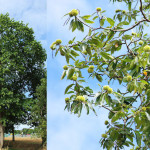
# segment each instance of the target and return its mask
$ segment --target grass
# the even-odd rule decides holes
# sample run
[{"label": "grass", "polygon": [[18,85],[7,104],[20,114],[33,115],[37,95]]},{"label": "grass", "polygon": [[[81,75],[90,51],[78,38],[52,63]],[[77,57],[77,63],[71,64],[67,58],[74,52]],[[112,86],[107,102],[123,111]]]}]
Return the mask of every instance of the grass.
[{"label": "grass", "polygon": [[11,137],[8,137],[4,138],[4,147],[7,147],[3,150],[46,150],[46,148],[41,148],[41,146],[42,140],[39,138],[22,137],[17,137],[16,136],[15,141],[14,140],[13,142]]}]

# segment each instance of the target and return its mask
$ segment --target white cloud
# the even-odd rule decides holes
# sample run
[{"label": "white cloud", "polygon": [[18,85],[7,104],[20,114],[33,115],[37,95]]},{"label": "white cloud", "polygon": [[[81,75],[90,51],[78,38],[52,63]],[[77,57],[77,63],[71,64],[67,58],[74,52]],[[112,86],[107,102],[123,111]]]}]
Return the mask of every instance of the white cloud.
[{"label": "white cloud", "polygon": [[26,24],[27,23],[29,23],[29,27],[32,27],[34,30],[36,37],[36,39],[40,40],[40,39],[44,38],[43,36],[45,36],[45,39],[46,39],[46,0],[1,0],[0,3],[0,12],[5,14],[6,13],[8,12],[11,18],[14,18],[15,20],[22,21]]},{"label": "white cloud", "polygon": [[21,0],[10,0],[12,1],[8,0],[1,0],[0,3],[0,11],[4,13],[9,12],[12,14],[10,15],[14,15],[20,13],[21,13],[30,7],[30,6],[32,2],[33,1],[23,0],[19,1]]}]

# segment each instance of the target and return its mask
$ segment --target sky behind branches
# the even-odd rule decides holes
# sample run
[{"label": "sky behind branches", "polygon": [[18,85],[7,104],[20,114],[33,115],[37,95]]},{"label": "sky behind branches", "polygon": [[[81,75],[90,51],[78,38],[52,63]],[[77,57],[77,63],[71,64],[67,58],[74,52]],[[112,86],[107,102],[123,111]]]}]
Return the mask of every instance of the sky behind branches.
[{"label": "sky behind branches", "polygon": [[[108,111],[101,109],[96,109],[98,116],[95,116],[93,112],[90,112],[90,115],[87,116],[84,108],[80,118],[73,114],[71,114],[64,110],[65,104],[64,98],[65,99],[64,91],[66,87],[71,82],[66,80],[60,80],[63,70],[63,66],[66,65],[65,59],[59,55],[56,57],[52,58],[52,52],[48,50],[48,111],[48,149],[63,150],[101,150],[99,142],[101,136],[105,131],[105,127],[104,122],[107,118]],[[73,9],[78,9],[81,16],[86,15],[90,15],[94,13],[97,7],[101,7],[103,11],[104,10],[108,11],[104,14],[108,17],[112,17],[116,9],[121,9],[120,4],[113,5],[107,0],[91,0],[93,1],[87,0],[62,0],[64,1],[58,0],[49,2],[47,6],[48,18],[48,43],[52,44],[56,39],[60,39],[64,42],[61,44],[67,44],[68,41],[76,36],[76,40],[81,40],[88,32],[88,28],[85,28],[85,33],[80,32],[76,31],[72,33],[69,29],[69,25],[63,26],[64,22],[66,21],[68,17],[62,17]],[[90,85],[94,92],[98,92],[100,89],[97,83],[92,81],[93,80],[88,80],[88,85]],[[102,84],[107,84],[105,80]],[[117,88],[115,84],[113,88]]]},{"label": "sky behind branches", "polygon": [[[65,79],[61,81],[60,79],[63,69],[63,67],[66,63],[64,58],[58,55],[56,58],[52,58],[52,53],[49,47],[56,39],[61,39],[63,42],[63,44],[67,44],[67,42],[75,36],[77,37],[77,40],[81,40],[87,33],[89,29],[85,29],[85,33],[77,32],[72,33],[69,29],[68,25],[63,27],[64,22],[69,17],[62,17],[73,9],[79,9],[81,16],[85,15],[89,15],[95,12],[96,7],[100,7],[104,10],[107,10],[105,15],[111,17],[114,13],[116,9],[124,9],[118,2],[114,5],[107,0],[46,0],[0,0],[0,13],[4,14],[8,12],[11,18],[13,18],[18,21],[22,21],[29,24],[29,27],[32,27],[35,33],[35,36],[38,41],[40,41],[47,52],[47,75],[48,81],[47,88],[48,94],[47,92],[48,101],[47,105],[48,109],[47,113],[48,115],[48,123],[47,127],[48,131],[48,150],[101,150],[99,142],[101,134],[105,132],[105,127],[104,122],[107,118],[107,111],[103,109],[97,109],[98,116],[95,116],[93,112],[92,112],[87,116],[84,110],[80,118],[75,115],[71,114],[64,110],[65,104],[65,97],[64,92],[65,88],[70,82]],[[89,81],[89,85],[92,87],[95,92],[99,92],[99,87],[96,82]],[[27,126],[21,126],[22,128]]]}]

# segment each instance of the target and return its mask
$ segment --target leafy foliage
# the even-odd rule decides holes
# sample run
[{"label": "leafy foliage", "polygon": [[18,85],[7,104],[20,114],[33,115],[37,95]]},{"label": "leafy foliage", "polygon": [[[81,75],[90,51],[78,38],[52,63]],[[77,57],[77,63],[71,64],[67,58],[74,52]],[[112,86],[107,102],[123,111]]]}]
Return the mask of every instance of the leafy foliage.
[{"label": "leafy foliage", "polygon": [[37,124],[35,128],[35,132],[36,132],[38,136],[42,138],[42,143],[45,144],[46,144],[47,134],[47,92],[46,88],[47,90],[47,84],[46,86],[47,81],[46,78],[42,78],[44,79],[41,79],[41,83],[38,87],[37,85],[35,96],[36,96],[36,101],[31,110],[31,115],[32,117],[30,121],[30,124],[35,124],[35,123]]},{"label": "leafy foliage", "polygon": [[[34,34],[33,30],[26,25],[21,22],[15,21],[14,19],[10,19],[9,15],[7,13],[6,15],[0,14],[0,120],[5,127],[6,132],[12,127],[21,123],[25,123],[28,121],[30,114],[29,116],[30,111],[29,106],[33,103],[34,99],[34,95],[36,88],[36,86],[40,83],[40,79],[44,77],[44,63],[46,59],[46,54],[40,43],[35,40]],[[28,91],[29,96],[26,95]],[[31,100],[32,97],[32,102]]]},{"label": "leafy foliage", "polygon": [[[149,14],[147,12],[149,11],[150,1],[146,0],[135,1],[131,0],[112,0],[114,4],[116,2],[124,3],[128,6],[126,10],[117,10],[112,18],[105,16],[105,12],[100,8],[91,15],[82,16],[76,15],[70,23],[70,28],[73,31],[77,29],[80,31],[84,31],[84,27],[89,28],[89,31],[83,40],[80,41],[70,40],[67,45],[60,45],[55,48],[57,56],[59,50],[62,56],[66,58],[68,68],[63,72],[62,79],[66,78],[71,81],[74,74],[78,79],[66,87],[65,94],[69,94],[70,98],[67,98],[65,109],[80,116],[83,108],[87,109],[87,115],[91,109],[96,115],[95,109],[94,108],[98,106],[107,109],[109,112],[108,116],[109,120],[106,124],[107,130],[102,136],[100,143],[103,148],[110,150],[114,148],[118,150],[127,147],[132,147],[137,150],[146,150],[150,148],[150,76],[150,47],[149,49],[150,42],[148,33],[144,34],[144,27],[149,26],[150,18]],[[90,86],[81,83],[86,83],[86,75],[90,78],[92,78],[96,80],[101,88],[98,93],[94,93]],[[113,82],[119,85],[117,90],[110,88],[108,85],[112,85]],[[97,19],[99,22],[97,28],[91,26]],[[105,78],[109,79],[107,85],[103,85],[103,81]],[[76,99],[80,96],[84,97],[84,101]],[[85,69],[88,69],[87,74],[83,73]],[[68,19],[66,24],[70,22]],[[89,66],[93,66],[91,70]],[[125,88],[125,92],[121,89]],[[80,22],[80,25],[77,23]]]}]

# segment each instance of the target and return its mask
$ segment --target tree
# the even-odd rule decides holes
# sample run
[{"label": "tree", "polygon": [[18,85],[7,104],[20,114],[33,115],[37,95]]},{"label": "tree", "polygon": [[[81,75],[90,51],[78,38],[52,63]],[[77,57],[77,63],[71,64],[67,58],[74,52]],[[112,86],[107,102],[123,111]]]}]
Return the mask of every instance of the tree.
[{"label": "tree", "polygon": [[[70,28],[73,33],[76,29],[80,31],[84,32],[84,28],[90,28],[87,34],[81,41],[71,40],[66,45],[62,45],[61,39],[54,41],[50,47],[53,52],[55,52],[55,57],[60,51],[60,55],[66,58],[67,65],[63,67],[64,70],[61,79],[68,78],[66,79],[73,82],[67,86],[64,93],[69,95],[65,100],[66,104],[65,109],[72,113],[76,114],[80,117],[83,107],[87,110],[87,115],[91,109],[96,114],[95,108],[98,107],[104,108],[109,111],[108,116],[109,120],[104,121],[108,131],[105,131],[100,140],[100,143],[103,149],[113,149],[118,150],[126,147],[133,147],[132,149],[146,150],[150,148],[150,80],[149,76],[150,74],[150,45],[149,34],[144,32],[145,26],[149,26],[150,18],[148,13],[150,8],[150,0],[113,0],[113,3],[119,2],[122,4],[127,6],[126,10],[119,9],[115,11],[113,18],[105,16],[105,10],[99,7],[95,9],[97,10],[91,15],[80,16],[79,11],[80,10],[74,9],[64,16],[69,16],[65,23],[66,24],[70,23]],[[86,77],[92,78],[97,81],[91,83],[93,84],[97,82],[99,83],[100,89],[98,93],[93,93],[93,90],[84,82],[88,79]],[[104,79],[107,79],[108,83],[104,86]],[[118,89],[114,88],[113,84],[116,84]],[[86,69],[88,73],[84,73]],[[90,24],[95,24],[94,27]]]},{"label": "tree", "polygon": [[27,134],[25,135],[30,134],[34,133],[34,129],[23,128],[22,131],[19,131],[24,133],[22,134]]},{"label": "tree", "polygon": [[[31,103],[31,101],[35,101],[30,99],[32,98],[27,98],[23,95],[20,95],[19,103],[12,103],[10,107],[10,109],[12,109],[11,113],[8,113],[7,116],[7,120],[5,122],[5,133],[9,133],[8,132],[12,133],[12,140],[15,141],[15,137],[14,133],[15,131],[14,129],[14,125],[19,125],[20,123],[25,124],[27,124],[30,118],[27,116],[29,116],[31,112],[30,111],[30,107],[35,104]],[[31,105],[29,108],[28,105]],[[14,114],[16,115],[11,115]]]},{"label": "tree", "polygon": [[31,110],[31,114],[32,118],[31,117],[30,124],[34,126],[35,126],[35,131],[38,136],[42,138],[42,145],[43,147],[46,143],[47,135],[47,83],[46,85],[47,81],[46,78],[42,78],[44,79],[41,79],[41,84],[37,86],[35,95],[36,97],[36,102],[32,108]]},{"label": "tree", "polygon": [[[40,82],[41,78],[45,77],[44,63],[46,59],[46,55],[45,51],[40,43],[36,41],[33,30],[26,25],[21,22],[13,20],[15,19],[10,19],[8,14],[5,15],[1,14],[0,17],[0,74],[0,116],[1,128],[3,134],[4,125],[6,128],[10,126],[14,127],[15,124],[19,124],[27,121],[30,111],[28,108],[31,103],[31,97],[34,101],[34,94],[37,86]],[[1,148],[3,144],[3,138],[1,133],[1,137],[0,148]]]}]

